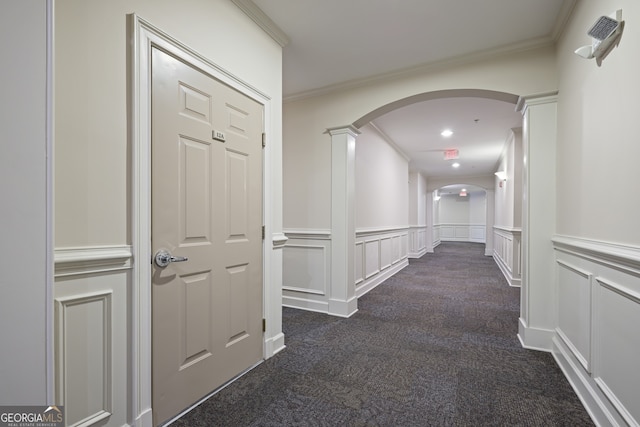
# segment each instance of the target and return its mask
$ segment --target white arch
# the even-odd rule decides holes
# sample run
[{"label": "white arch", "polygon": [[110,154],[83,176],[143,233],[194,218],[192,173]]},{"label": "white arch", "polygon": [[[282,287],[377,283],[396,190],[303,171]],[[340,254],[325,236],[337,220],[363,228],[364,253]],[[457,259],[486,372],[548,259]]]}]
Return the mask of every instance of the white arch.
[{"label": "white arch", "polygon": [[470,97],[490,99],[511,103],[516,105],[520,96],[498,91],[479,89],[449,89],[447,90],[441,90],[425,92],[402,98],[384,105],[369,112],[353,123],[354,127],[359,128],[385,114],[408,105],[431,100],[439,99],[463,97]]}]

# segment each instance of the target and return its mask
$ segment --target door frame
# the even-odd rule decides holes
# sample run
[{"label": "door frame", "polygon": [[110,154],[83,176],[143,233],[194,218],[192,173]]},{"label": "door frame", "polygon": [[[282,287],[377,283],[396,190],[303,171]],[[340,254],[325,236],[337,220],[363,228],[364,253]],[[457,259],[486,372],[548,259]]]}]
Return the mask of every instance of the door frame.
[{"label": "door frame", "polygon": [[[130,198],[132,253],[133,257],[132,286],[130,292],[130,347],[130,410],[136,426],[152,426],[151,311],[151,131],[151,48],[157,47],[192,65],[261,104],[263,108],[263,124],[267,139],[263,154],[263,223],[266,228],[265,236],[274,236],[263,240],[263,316],[268,324],[279,324],[278,313],[269,308],[269,289],[273,286],[271,277],[279,272],[269,251],[283,246],[286,238],[271,229],[272,214],[269,201],[273,199],[270,159],[273,154],[269,138],[271,134],[272,101],[270,97],[138,16],[130,13],[128,20],[129,59],[128,63],[129,87],[128,93],[129,117],[128,135],[131,145],[131,191]],[[275,337],[263,336],[263,358],[269,357],[282,348],[284,338],[281,333]],[[269,240],[274,246],[266,244]]]}]

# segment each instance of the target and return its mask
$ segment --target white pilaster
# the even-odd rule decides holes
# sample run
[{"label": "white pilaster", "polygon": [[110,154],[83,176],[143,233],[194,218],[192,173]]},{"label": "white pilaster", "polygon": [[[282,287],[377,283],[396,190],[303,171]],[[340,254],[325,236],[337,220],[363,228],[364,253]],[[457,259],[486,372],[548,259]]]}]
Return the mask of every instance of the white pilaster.
[{"label": "white pilaster", "polygon": [[551,351],[556,308],[554,265],[554,254],[551,239],[555,232],[556,194],[557,92],[521,98],[518,105],[523,114],[523,152],[522,257],[521,313],[518,335],[524,347]]},{"label": "white pilaster", "polygon": [[425,239],[426,251],[428,253],[434,253],[433,234],[434,218],[434,214],[435,203],[433,195],[434,195],[433,191],[427,191],[426,198],[426,215],[427,231]]},{"label": "white pilaster", "polygon": [[486,192],[486,216],[485,239],[485,256],[493,256],[494,246],[494,235],[493,228],[495,220],[495,191],[487,189]]},{"label": "white pilaster", "polygon": [[328,129],[331,139],[332,148],[331,169],[331,274],[330,297],[328,307],[328,313],[336,316],[349,317],[357,311],[357,299],[355,293],[354,261],[355,241],[355,139],[360,132],[352,126]]}]

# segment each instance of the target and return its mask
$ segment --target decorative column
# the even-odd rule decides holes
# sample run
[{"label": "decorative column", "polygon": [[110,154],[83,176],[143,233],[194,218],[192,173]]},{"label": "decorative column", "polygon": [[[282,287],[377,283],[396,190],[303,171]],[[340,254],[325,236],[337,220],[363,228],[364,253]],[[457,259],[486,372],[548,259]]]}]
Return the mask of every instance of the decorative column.
[{"label": "decorative column", "polygon": [[495,191],[491,189],[485,189],[486,197],[485,201],[486,205],[485,235],[485,256],[493,256],[494,248],[494,233],[495,211]]},{"label": "decorative column", "polygon": [[425,237],[426,253],[434,253],[433,233],[434,227],[434,207],[435,203],[433,195],[435,193],[432,191],[427,191],[426,198],[426,230]]},{"label": "decorative column", "polygon": [[521,311],[518,335],[524,347],[550,351],[554,332],[556,312],[554,253],[551,239],[555,232],[556,200],[556,151],[557,129],[557,92],[520,98],[518,108],[523,113],[523,128],[522,132],[523,154],[522,233],[522,266]]},{"label": "decorative column", "polygon": [[357,298],[355,294],[355,265],[354,261],[355,243],[355,139],[360,133],[354,126],[346,126],[338,128],[332,128],[327,130],[331,137],[331,277],[328,314],[344,317],[349,317],[357,311]]}]

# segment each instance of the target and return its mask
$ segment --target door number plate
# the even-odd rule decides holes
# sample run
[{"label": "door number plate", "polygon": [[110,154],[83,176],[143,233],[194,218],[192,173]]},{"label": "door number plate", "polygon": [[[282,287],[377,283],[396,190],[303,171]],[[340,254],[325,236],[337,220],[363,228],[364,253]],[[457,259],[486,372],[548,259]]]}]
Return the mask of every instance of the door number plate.
[{"label": "door number plate", "polygon": [[226,140],[225,134],[223,132],[215,130],[213,130],[212,133],[212,137],[213,139],[221,142],[225,142]]}]

